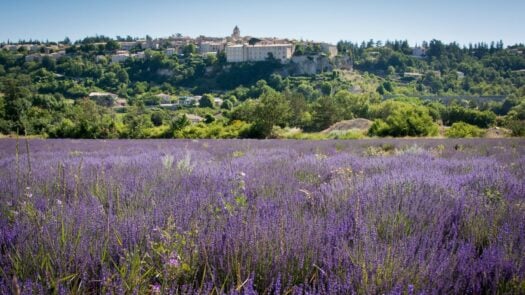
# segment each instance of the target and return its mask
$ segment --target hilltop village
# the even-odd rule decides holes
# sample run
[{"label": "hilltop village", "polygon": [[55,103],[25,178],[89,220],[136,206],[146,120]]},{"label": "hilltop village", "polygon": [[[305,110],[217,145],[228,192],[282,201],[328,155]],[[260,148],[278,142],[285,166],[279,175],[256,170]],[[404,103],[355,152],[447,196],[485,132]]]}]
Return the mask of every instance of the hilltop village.
[{"label": "hilltop village", "polygon": [[520,44],[504,47],[502,42],[462,45],[432,40],[413,47],[405,40],[330,43],[270,37],[243,36],[237,25],[227,37],[189,37],[178,34],[164,38],[145,38],[93,36],[72,42],[68,37],[59,42],[21,41],[0,43],[0,133],[37,135],[47,137],[100,138],[269,138],[358,138],[370,136],[483,136],[491,133],[496,136],[521,135],[525,133],[525,101],[525,65],[524,46]]},{"label": "hilltop village", "polygon": [[[141,59],[145,58],[145,50],[155,50],[164,52],[168,56],[176,55],[181,56],[190,53],[197,53],[204,56],[224,53],[228,63],[251,62],[264,61],[270,57],[280,61],[284,64],[292,62],[300,64],[304,62],[304,58],[298,57],[303,54],[297,54],[296,50],[308,49],[318,57],[327,58],[333,60],[338,56],[337,46],[330,43],[299,40],[272,38],[259,38],[248,36],[241,36],[240,28],[236,25],[230,37],[211,37],[201,36],[194,38],[178,34],[165,38],[158,38],[154,39],[149,36],[145,39],[117,38],[117,41],[109,46],[114,52],[108,56],[112,63],[123,62],[131,58]],[[4,44],[1,48],[11,51],[24,51],[29,53],[25,56],[25,61],[40,61],[44,56],[56,60],[66,56],[71,45],[63,42],[49,45],[38,42],[35,44]],[[89,45],[98,48],[108,48],[108,42],[94,42]],[[322,70],[317,68],[312,70],[302,70],[300,74],[313,74]],[[351,69],[351,61],[345,60],[343,68]],[[96,60],[104,60],[107,55],[97,55]],[[326,61],[325,70],[329,68]]]}]

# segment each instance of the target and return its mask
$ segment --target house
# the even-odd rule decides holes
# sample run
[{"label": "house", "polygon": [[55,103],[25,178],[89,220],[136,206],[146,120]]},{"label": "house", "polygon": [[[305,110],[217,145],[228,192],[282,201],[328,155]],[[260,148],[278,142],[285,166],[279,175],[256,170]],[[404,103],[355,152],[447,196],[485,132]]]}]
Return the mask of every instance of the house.
[{"label": "house", "polygon": [[174,54],[179,54],[179,49],[177,48],[168,48],[164,50],[164,53],[169,56],[176,55]]},{"label": "house", "polygon": [[217,106],[221,106],[223,103],[224,102],[223,99],[219,98],[220,97],[215,97],[214,100],[214,104]]},{"label": "house", "polygon": [[25,62],[36,62],[40,61],[42,57],[41,54],[30,54],[25,56]]},{"label": "house", "polygon": [[132,58],[141,59],[145,58],[145,53],[143,52],[138,52],[134,54],[131,54],[131,56]]},{"label": "house", "polygon": [[7,44],[9,45],[4,45],[2,48],[6,50],[11,51],[13,52],[18,50],[18,46],[17,45],[13,45]]},{"label": "house", "polygon": [[199,46],[199,53],[201,54],[216,53],[224,50],[226,46],[226,44],[222,42],[202,42]]},{"label": "house", "polygon": [[179,103],[180,105],[188,107],[193,106],[198,106],[199,104],[199,102],[202,97],[203,96],[183,96],[179,98]]},{"label": "house", "polygon": [[423,74],[415,72],[405,72],[403,75],[404,78],[408,78],[417,79],[423,77]]},{"label": "house", "polygon": [[128,51],[134,48],[140,44],[140,43],[136,41],[133,41],[129,42],[119,42],[120,46],[121,49],[124,50]]},{"label": "house", "polygon": [[65,56],[66,54],[64,50],[63,50],[61,51],[60,51],[48,54],[44,54],[36,53],[30,54],[25,56],[25,61],[27,62],[31,62],[33,61],[38,62],[42,60],[42,58],[47,57],[48,57],[56,61],[57,60]]},{"label": "house", "polygon": [[159,104],[160,109],[161,108],[170,109],[174,109],[178,107],[178,103],[163,103]]},{"label": "house", "polygon": [[198,123],[204,121],[204,118],[201,117],[193,114],[187,114],[185,115],[188,120],[193,123]]},{"label": "house", "polygon": [[131,57],[128,51],[117,51],[117,53],[111,56],[111,62],[114,63],[119,63],[124,61]]},{"label": "house", "polygon": [[54,52],[46,55],[48,56],[55,60],[57,60],[61,58],[66,56],[66,51],[64,50],[60,50],[62,51]]},{"label": "house", "polygon": [[118,97],[116,94],[103,92],[91,92],[89,95],[89,99],[94,101],[98,104],[104,106],[110,107],[114,105],[117,101]]},{"label": "house", "polygon": [[425,56],[426,55],[426,51],[427,49],[423,47],[422,47],[417,46],[412,49],[412,56],[414,57],[421,58]]}]

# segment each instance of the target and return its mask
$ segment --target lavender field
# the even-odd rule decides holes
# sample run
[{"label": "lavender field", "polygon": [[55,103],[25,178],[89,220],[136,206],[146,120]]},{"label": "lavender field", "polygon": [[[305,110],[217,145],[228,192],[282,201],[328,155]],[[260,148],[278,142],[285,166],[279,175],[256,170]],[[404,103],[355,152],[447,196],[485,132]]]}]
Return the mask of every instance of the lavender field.
[{"label": "lavender field", "polygon": [[429,140],[296,141],[206,140],[193,141],[154,140],[146,141],[0,140],[0,294],[358,294],[525,294],[525,139]]}]

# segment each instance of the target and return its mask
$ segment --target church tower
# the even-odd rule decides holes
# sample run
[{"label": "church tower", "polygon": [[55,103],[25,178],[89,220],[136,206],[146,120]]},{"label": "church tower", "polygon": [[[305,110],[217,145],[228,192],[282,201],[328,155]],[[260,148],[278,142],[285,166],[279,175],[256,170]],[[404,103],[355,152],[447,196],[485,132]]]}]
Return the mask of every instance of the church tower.
[{"label": "church tower", "polygon": [[233,33],[231,37],[235,40],[241,39],[240,38],[240,30],[237,25],[236,27],[235,25],[235,29],[234,27]]}]

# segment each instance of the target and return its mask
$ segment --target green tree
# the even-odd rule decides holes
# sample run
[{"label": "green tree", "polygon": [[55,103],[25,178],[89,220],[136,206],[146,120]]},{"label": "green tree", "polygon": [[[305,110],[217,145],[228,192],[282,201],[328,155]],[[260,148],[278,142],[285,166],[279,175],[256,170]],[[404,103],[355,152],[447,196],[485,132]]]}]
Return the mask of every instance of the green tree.
[{"label": "green tree", "polygon": [[228,110],[232,110],[233,108],[233,103],[229,100],[224,100],[220,107],[222,109]]},{"label": "green tree", "polygon": [[183,48],[183,52],[184,56],[191,56],[191,55],[196,53],[197,51],[196,45],[190,44],[188,45],[187,45]]},{"label": "green tree", "polygon": [[477,137],[483,137],[486,132],[484,131],[486,130],[481,129],[476,126],[472,125],[462,122],[455,122],[447,131],[446,129],[445,135],[448,137],[454,138]]},{"label": "green tree", "polygon": [[29,97],[30,90],[28,88],[30,82],[27,77],[19,77],[18,79],[8,78],[3,81],[1,91],[4,95],[3,99],[4,103],[4,119],[9,122],[11,131],[17,131],[23,134],[25,130],[23,123],[21,119],[29,108],[31,104]]},{"label": "green tree", "polygon": [[160,112],[154,112],[152,113],[151,114],[151,122],[152,122],[154,126],[161,126],[163,123],[163,114]]},{"label": "green tree", "polygon": [[290,107],[288,102],[282,94],[274,91],[267,91],[261,96],[255,110],[253,121],[254,122],[253,129],[256,136],[266,138],[271,135],[273,126],[278,125],[283,126],[286,124],[290,111]]},{"label": "green tree", "polygon": [[215,107],[214,98],[211,94],[204,94],[199,101],[199,107],[204,108],[213,108]]},{"label": "green tree", "polygon": [[323,81],[320,86],[321,93],[326,96],[328,96],[332,95],[333,86],[332,83],[331,83],[327,81]]},{"label": "green tree", "polygon": [[109,52],[114,52],[119,49],[120,49],[120,45],[117,41],[113,40],[110,40],[106,42],[105,46],[105,50]]},{"label": "green tree", "polygon": [[313,107],[313,120],[312,118],[313,129],[317,131],[323,130],[327,128],[333,124],[341,119],[340,115],[340,111],[337,104],[336,100],[332,97],[327,96],[323,96],[316,101]]},{"label": "green tree", "polygon": [[401,136],[432,136],[437,134],[438,130],[437,126],[433,121],[426,107],[413,105],[404,102],[389,101],[381,104],[378,114],[380,114],[379,118],[375,120],[369,131],[369,135],[376,136],[392,136],[396,137]]}]

